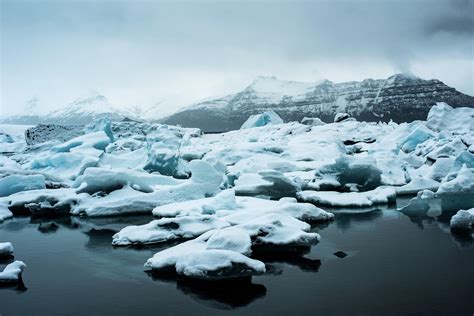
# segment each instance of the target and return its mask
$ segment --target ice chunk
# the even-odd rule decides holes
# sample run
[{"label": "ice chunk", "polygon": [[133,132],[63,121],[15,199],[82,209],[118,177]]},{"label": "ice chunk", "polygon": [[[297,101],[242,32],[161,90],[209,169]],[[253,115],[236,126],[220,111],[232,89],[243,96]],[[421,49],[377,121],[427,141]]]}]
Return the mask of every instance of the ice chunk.
[{"label": "ice chunk", "polygon": [[399,211],[409,216],[413,214],[417,215],[422,214],[426,214],[430,208],[430,204],[429,204],[428,200],[433,198],[434,197],[432,191],[426,190],[425,190],[418,192],[418,193],[416,197],[411,199],[409,203],[405,206],[399,209]]},{"label": "ice chunk", "polygon": [[1,204],[0,205],[0,223],[9,218],[13,217],[13,215],[11,211],[5,205]]},{"label": "ice chunk", "polygon": [[109,169],[103,168],[90,167],[85,170],[84,173],[75,180],[73,187],[78,188],[77,193],[86,192],[91,194],[97,192],[110,192],[128,185],[134,188],[135,190],[145,192],[153,192],[153,187],[161,185],[177,185],[182,182],[170,177],[142,172],[130,169],[120,168]]},{"label": "ice chunk", "polygon": [[115,141],[114,140],[114,136],[112,130],[112,123],[110,119],[111,118],[103,117],[102,118],[98,118],[93,121],[93,122],[89,124],[84,127],[84,132],[87,133],[91,133],[95,132],[102,131],[108,136],[111,142]]},{"label": "ice chunk", "polygon": [[301,124],[313,126],[319,126],[327,124],[321,120],[322,119],[316,118],[305,117],[301,120]]},{"label": "ice chunk", "polygon": [[30,168],[33,170],[40,171],[49,174],[59,176],[64,179],[74,180],[79,175],[83,173],[86,168],[95,166],[99,163],[99,158],[78,153],[57,153],[53,154],[50,154],[35,158],[30,164]]},{"label": "ice chunk", "polygon": [[235,210],[238,206],[236,200],[235,192],[233,189],[230,189],[219,192],[216,196],[212,197],[168,204],[159,206],[153,209],[153,216],[164,217],[184,216],[192,214],[213,214],[220,210]]},{"label": "ice chunk", "polygon": [[14,262],[6,266],[2,273],[1,271],[0,274],[0,284],[11,283],[16,283],[20,280],[22,272],[26,267],[25,263],[21,261],[14,261]]},{"label": "ice chunk", "polygon": [[226,229],[220,229],[215,232],[211,236],[207,241],[206,245],[206,249],[221,249],[234,251],[240,253],[247,255],[251,253],[251,246],[252,244],[251,237],[246,230],[238,227],[231,227]]},{"label": "ice chunk", "polygon": [[382,171],[377,166],[377,162],[372,158],[353,158],[346,156],[341,156],[336,159],[335,163],[329,164],[317,170],[316,173],[315,180],[327,178],[329,176],[333,176],[335,180],[343,186],[347,184],[357,184],[357,188],[361,191],[373,190],[381,184],[381,177]]},{"label": "ice chunk", "polygon": [[255,174],[242,174],[235,182],[235,190],[236,194],[241,195],[268,197],[277,199],[288,196],[296,196],[296,193],[301,190],[301,183],[300,183],[294,179],[287,177],[281,172],[276,170],[262,170]]},{"label": "ice chunk", "polygon": [[449,173],[453,166],[454,160],[454,158],[446,157],[442,157],[444,158],[438,158],[432,166],[431,169],[429,176],[433,179],[437,181],[440,181],[444,179]]},{"label": "ice chunk", "polygon": [[25,137],[26,143],[30,146],[39,144],[54,140],[61,142],[64,142],[79,136],[83,134],[83,126],[79,125],[68,125],[46,124],[40,124],[33,127],[28,128],[25,132]]},{"label": "ice chunk", "polygon": [[340,112],[335,115],[334,120],[335,123],[344,121],[349,119],[350,117],[350,115],[348,113]]},{"label": "ice chunk", "polygon": [[83,200],[73,208],[71,213],[75,215],[100,216],[110,216],[139,213],[148,213],[158,206],[176,202],[181,202],[189,200],[198,199],[214,195],[220,191],[220,185],[222,181],[222,175],[209,164],[204,161],[196,160],[190,162],[190,168],[193,176],[188,180],[178,180],[178,185],[159,185],[154,188],[153,192],[147,193],[135,190],[131,186],[126,186],[120,190],[116,190],[103,197],[91,197]]},{"label": "ice chunk", "polygon": [[259,114],[251,115],[243,124],[240,129],[242,130],[251,128],[264,126],[269,125],[283,124],[284,123],[282,119],[278,116],[278,114],[273,111],[266,111],[265,113]]},{"label": "ice chunk", "polygon": [[431,138],[434,137],[434,133],[430,130],[422,125],[418,125],[406,138],[402,140],[401,144],[401,148],[404,152],[408,153],[414,151],[417,145],[422,143]]},{"label": "ice chunk", "polygon": [[79,136],[59,145],[54,146],[51,150],[51,152],[57,152],[55,153],[65,152],[78,153],[95,157],[102,155],[105,149],[110,142],[110,139],[104,131],[99,131]]},{"label": "ice chunk", "polygon": [[182,256],[177,260],[175,265],[177,273],[188,277],[197,278],[212,278],[217,279],[235,277],[244,277],[248,275],[253,275],[260,274],[265,272],[265,265],[263,262],[249,258],[235,251],[211,249],[204,251],[188,253]]},{"label": "ice chunk", "polygon": [[14,254],[14,249],[12,243],[8,242],[0,242],[0,258],[5,258],[12,257]]},{"label": "ice chunk", "polygon": [[474,221],[474,208],[472,208],[468,210],[460,210],[451,218],[450,223],[451,229],[454,231],[470,231],[472,227],[472,225]]},{"label": "ice chunk", "polygon": [[474,175],[472,171],[464,164],[463,166],[455,178],[449,181],[442,183],[436,193],[437,196],[441,199],[442,203],[442,208],[448,210],[455,209],[459,209],[470,208],[474,206]]},{"label": "ice chunk", "polygon": [[212,231],[204,234],[195,239],[164,250],[156,254],[145,263],[145,267],[157,271],[168,271],[171,269],[182,275],[193,278],[197,278],[216,279],[242,277],[264,273],[265,271],[265,264],[259,261],[251,259],[236,251],[220,249],[207,249],[207,240],[216,232]]},{"label": "ice chunk", "polygon": [[188,239],[196,237],[207,231],[214,229],[226,227],[230,225],[228,222],[211,216],[202,215],[200,216],[188,216],[173,218],[165,218],[153,221],[147,224],[139,226],[130,226],[126,227],[113,236],[112,244],[119,246],[142,244],[153,244],[172,241],[178,239]]},{"label": "ice chunk", "polygon": [[4,177],[0,179],[0,197],[11,195],[11,194],[23,191],[39,189],[45,189],[45,176],[37,174],[35,175],[17,175],[15,174]]},{"label": "ice chunk", "polygon": [[439,102],[431,108],[429,112],[427,117],[427,121],[426,125],[432,130],[437,131],[448,130],[458,132],[463,130],[467,130],[474,131],[474,109],[466,107],[454,108],[443,102]]},{"label": "ice chunk", "polygon": [[396,191],[397,195],[401,195],[408,194],[406,195],[415,194],[422,190],[430,190],[435,191],[439,188],[440,184],[440,183],[434,180],[429,178],[425,178],[420,175],[415,177],[409,182],[409,183],[403,186],[399,187],[396,188]]},{"label": "ice chunk", "polygon": [[298,192],[298,198],[304,201],[322,205],[328,205],[336,207],[364,207],[379,204],[388,204],[395,201],[396,194],[395,189],[388,187],[379,187],[374,190],[363,192],[352,192],[344,193],[328,191],[304,191]]},{"label": "ice chunk", "polygon": [[174,176],[178,175],[176,171],[179,171],[180,163],[182,164],[181,152],[181,148],[189,143],[191,136],[190,134],[167,125],[160,125],[155,132],[148,134],[146,138],[147,146],[147,155],[148,159],[144,169],[151,172],[158,172],[164,175]]},{"label": "ice chunk", "polygon": [[35,215],[42,215],[46,214],[50,215],[67,213],[71,210],[72,206],[77,204],[88,194],[76,194],[74,189],[66,188],[59,189],[46,189],[25,191],[16,193],[2,199],[4,204],[5,202],[13,212],[22,214],[26,211]]}]

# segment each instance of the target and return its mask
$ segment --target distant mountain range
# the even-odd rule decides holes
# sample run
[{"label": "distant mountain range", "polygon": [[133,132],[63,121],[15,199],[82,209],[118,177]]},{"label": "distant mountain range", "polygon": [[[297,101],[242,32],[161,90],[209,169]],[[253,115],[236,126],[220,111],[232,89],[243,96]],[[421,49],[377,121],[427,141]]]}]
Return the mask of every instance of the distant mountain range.
[{"label": "distant mountain range", "polygon": [[286,121],[299,121],[305,117],[317,117],[326,122],[332,122],[337,112],[345,112],[359,120],[372,121],[389,121],[402,122],[425,118],[430,108],[437,102],[445,102],[454,107],[474,107],[474,97],[464,94],[436,79],[426,80],[410,75],[397,74],[385,79],[367,79],[360,82],[354,81],[342,83],[334,83],[328,80],[312,83],[289,81],[283,81],[273,77],[259,77],[250,85],[241,91],[221,98],[209,99],[190,106],[164,119],[163,122],[169,124],[179,124],[185,127],[198,127],[207,132],[224,131],[238,129],[241,125],[250,115],[263,112],[267,110],[273,110],[277,113]]},{"label": "distant mountain range", "polygon": [[187,127],[198,127],[207,132],[218,132],[238,129],[249,116],[269,110],[274,110],[286,121],[299,121],[305,117],[316,117],[330,123],[338,112],[345,112],[359,120],[374,121],[392,121],[400,122],[425,119],[430,108],[437,102],[445,102],[454,107],[474,107],[474,97],[464,94],[436,79],[426,80],[410,75],[397,74],[385,79],[367,79],[360,82],[354,81],[337,84],[327,80],[311,83],[280,80],[274,77],[259,77],[251,84],[241,91],[223,97],[207,99],[184,108],[165,118],[159,118],[159,105],[144,109],[137,107],[124,109],[110,104],[104,96],[94,91],[56,111],[45,114],[35,114],[38,100],[32,98],[27,106],[28,114],[0,118],[0,123],[21,124],[54,123],[63,124],[87,124],[97,117],[108,116],[113,120],[129,119],[147,121],[158,121],[168,124],[177,124]]},{"label": "distant mountain range", "polygon": [[145,108],[137,107],[122,108],[110,103],[106,97],[95,91],[90,91],[88,94],[66,105],[60,109],[45,114],[40,111],[37,98],[33,98],[27,102],[26,109],[27,114],[23,115],[17,115],[0,118],[0,123],[11,124],[23,124],[32,125],[40,123],[47,123],[71,125],[82,125],[87,124],[96,118],[103,117],[108,117],[115,121],[120,121],[125,119],[129,119],[143,121],[154,120],[158,119],[159,111],[154,107]]}]

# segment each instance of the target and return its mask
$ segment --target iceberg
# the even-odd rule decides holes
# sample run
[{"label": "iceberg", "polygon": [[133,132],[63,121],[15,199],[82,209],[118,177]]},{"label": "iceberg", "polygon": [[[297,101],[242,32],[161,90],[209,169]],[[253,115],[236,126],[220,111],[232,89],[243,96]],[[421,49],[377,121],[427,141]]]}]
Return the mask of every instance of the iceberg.
[{"label": "iceberg", "polygon": [[474,206],[474,175],[472,171],[464,164],[463,166],[454,179],[441,183],[441,184],[436,192],[437,197],[441,199],[443,211],[444,210],[468,209]]},{"label": "iceberg", "polygon": [[349,192],[345,193],[330,191],[310,191],[312,190],[297,192],[298,199],[318,205],[327,205],[335,207],[366,207],[379,204],[389,204],[395,202],[396,193],[395,189],[390,187],[379,187],[373,190],[362,192]]},{"label": "iceberg", "polygon": [[283,124],[284,123],[282,119],[278,116],[278,114],[273,111],[267,111],[261,114],[251,115],[243,124],[240,129],[247,129],[256,127],[260,127],[264,126],[269,125]]},{"label": "iceberg", "polygon": [[39,174],[27,175],[23,175],[13,174],[0,178],[0,197],[7,196],[19,192],[38,189],[45,189],[45,177]]}]

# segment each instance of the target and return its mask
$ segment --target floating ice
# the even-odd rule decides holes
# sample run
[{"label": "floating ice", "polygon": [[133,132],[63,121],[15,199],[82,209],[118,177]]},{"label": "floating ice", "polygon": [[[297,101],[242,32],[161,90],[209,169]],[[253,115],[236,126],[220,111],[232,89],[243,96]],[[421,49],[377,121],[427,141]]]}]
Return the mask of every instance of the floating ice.
[{"label": "floating ice", "polygon": [[7,196],[18,192],[39,189],[45,189],[45,177],[42,175],[9,175],[0,179],[0,197]]},{"label": "floating ice", "polygon": [[405,195],[415,194],[418,192],[426,189],[427,190],[435,191],[439,188],[440,184],[439,182],[429,178],[425,178],[420,175],[415,177],[409,182],[409,183],[403,186],[399,187],[396,188],[396,191],[397,195]]},{"label": "floating ice", "polygon": [[[145,263],[145,267],[157,271],[166,271],[173,270],[178,274],[193,278],[220,279],[225,278],[242,277],[265,273],[265,263],[252,259],[236,251],[221,249],[213,249],[212,246],[217,244],[211,241],[211,249],[207,249],[207,242],[215,232],[213,231],[204,234],[195,239],[164,250],[156,254]],[[228,247],[228,242],[224,244]]]},{"label": "floating ice", "polygon": [[329,191],[304,191],[298,192],[298,198],[304,201],[322,205],[328,205],[336,207],[365,207],[380,204],[388,204],[395,201],[396,193],[395,188],[385,187],[379,187],[373,190],[364,192],[350,192],[344,193]]},{"label": "floating ice", "polygon": [[451,218],[450,223],[451,229],[454,231],[470,231],[472,227],[472,225],[474,221],[474,208],[472,208],[468,210],[460,210]]},{"label": "floating ice", "polygon": [[119,246],[142,244],[153,244],[172,241],[179,239],[188,239],[196,237],[211,229],[223,228],[230,225],[228,222],[208,215],[201,215],[199,216],[188,216],[173,218],[165,218],[153,221],[147,224],[139,226],[130,226],[126,227],[113,236],[112,244]]},{"label": "floating ice", "polygon": [[8,209],[8,207],[2,204],[0,204],[0,223],[9,218],[13,217],[13,216],[12,212]]},{"label": "floating ice", "polygon": [[14,249],[12,243],[8,242],[0,242],[0,258],[11,257],[14,255]]},{"label": "floating ice", "polygon": [[252,115],[245,121],[241,127],[241,129],[246,129],[268,125],[282,124],[284,123],[282,119],[278,116],[278,114],[273,111],[267,111],[261,114]]},{"label": "floating ice", "polygon": [[26,265],[21,261],[14,261],[14,262],[6,266],[2,273],[1,271],[0,274],[0,284],[11,283],[16,283],[20,280],[22,272],[26,267]]},{"label": "floating ice", "polygon": [[455,209],[459,209],[470,208],[474,206],[474,175],[472,171],[465,165],[464,165],[458,173],[455,179],[442,183],[436,193],[436,194],[441,200],[443,209],[450,210]]}]

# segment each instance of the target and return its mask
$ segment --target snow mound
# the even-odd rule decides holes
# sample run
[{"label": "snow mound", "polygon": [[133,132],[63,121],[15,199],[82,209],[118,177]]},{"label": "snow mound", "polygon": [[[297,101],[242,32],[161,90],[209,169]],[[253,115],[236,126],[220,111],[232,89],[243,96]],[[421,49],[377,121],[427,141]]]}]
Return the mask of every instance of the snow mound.
[{"label": "snow mound", "polygon": [[245,121],[241,127],[241,129],[247,129],[256,127],[260,127],[268,125],[284,124],[283,120],[279,117],[277,113],[273,111],[266,111],[265,113],[252,115]]},{"label": "snow mound", "polygon": [[0,223],[12,217],[13,217],[13,215],[12,213],[5,205],[1,204],[0,205]]},{"label": "snow mound", "polygon": [[466,107],[454,108],[443,102],[439,102],[431,108],[428,114],[427,119],[426,125],[431,129],[435,131],[439,131],[446,130],[452,131],[459,132],[463,130],[467,130],[474,131],[474,109]]},{"label": "snow mound", "polygon": [[450,223],[451,229],[454,231],[470,231],[472,227],[472,225],[474,221],[474,208],[472,208],[468,210],[460,210],[451,218]]},{"label": "snow mound", "polygon": [[442,201],[443,209],[459,209],[470,208],[474,206],[474,175],[472,171],[464,164],[463,166],[454,179],[442,183],[436,193],[436,194]]},{"label": "snow mound", "polygon": [[25,263],[21,261],[16,261],[6,266],[2,273],[1,271],[0,274],[0,284],[11,283],[16,283],[20,280],[22,272],[23,272],[26,267]]},{"label": "snow mound", "polygon": [[203,215],[204,216],[188,216],[173,218],[165,218],[153,221],[147,224],[139,226],[128,226],[113,236],[112,244],[120,246],[142,244],[153,244],[167,242],[179,239],[188,239],[196,237],[210,230],[229,226],[229,223],[215,217]]},{"label": "snow mound", "polygon": [[395,188],[385,187],[379,187],[373,190],[364,192],[350,192],[344,193],[329,191],[302,191],[298,193],[298,198],[304,201],[313,203],[319,205],[327,205],[337,207],[366,207],[379,204],[388,204],[395,201],[396,193]]},{"label": "snow mound", "polygon": [[14,254],[14,249],[12,243],[8,242],[0,242],[0,258],[5,258],[12,257]]}]

